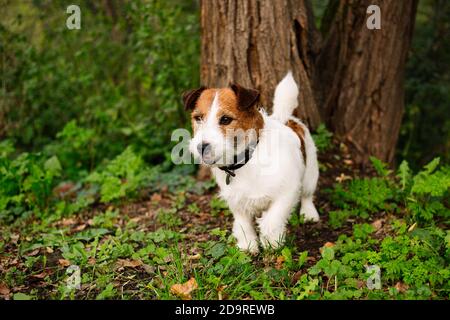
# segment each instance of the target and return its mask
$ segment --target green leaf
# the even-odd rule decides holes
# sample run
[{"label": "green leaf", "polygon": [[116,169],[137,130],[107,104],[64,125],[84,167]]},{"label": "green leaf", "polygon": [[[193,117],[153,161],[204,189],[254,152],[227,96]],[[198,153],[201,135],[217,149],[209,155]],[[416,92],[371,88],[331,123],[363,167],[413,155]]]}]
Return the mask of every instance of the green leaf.
[{"label": "green leaf", "polygon": [[312,135],[312,137],[318,150],[320,151],[324,151],[328,150],[331,146],[332,139],[332,134],[331,132],[327,130],[326,126],[322,123],[316,128],[316,133]]},{"label": "green leaf", "polygon": [[370,159],[375,169],[379,175],[385,177],[389,175],[392,171],[388,169],[388,165],[384,163],[380,160],[376,158],[371,156],[369,159]]},{"label": "green leaf", "polygon": [[405,160],[403,160],[399,167],[399,171],[398,176],[400,179],[401,184],[402,186],[402,190],[406,190],[405,189],[411,176],[411,174],[409,166],[407,161]]},{"label": "green leaf", "polygon": [[13,300],[32,300],[33,298],[32,296],[22,293],[15,293],[13,296]]},{"label": "green leaf", "polygon": [[425,166],[425,170],[421,171],[414,177],[413,181],[413,185],[411,189],[411,193],[421,195],[425,195],[427,194],[436,197],[442,197],[450,188],[450,174],[446,167],[442,169],[433,173],[437,166],[439,162],[439,158],[435,158],[435,159]]},{"label": "green leaf", "polygon": [[329,277],[333,276],[337,274],[341,266],[341,262],[337,260],[333,260],[330,264],[325,267],[324,270],[325,274]]},{"label": "green leaf", "polygon": [[58,176],[61,174],[62,168],[59,159],[55,156],[54,156],[50,158],[44,163],[44,169],[48,172],[53,176]]},{"label": "green leaf", "polygon": [[281,253],[284,259],[286,264],[291,265],[292,265],[292,255],[291,250],[287,247],[286,247],[282,249]]},{"label": "green leaf", "polygon": [[450,231],[447,231],[447,234],[445,238],[446,247],[449,249],[450,249]]},{"label": "green leaf", "polygon": [[367,239],[368,235],[374,232],[376,230],[375,229],[372,225],[365,223],[361,224],[355,224],[353,227],[353,234],[356,239]]},{"label": "green leaf", "polygon": [[330,261],[334,259],[334,255],[335,253],[333,248],[329,247],[324,247],[322,253],[323,260],[324,259]]},{"label": "green leaf", "polygon": [[5,158],[14,152],[15,149],[14,146],[13,142],[9,140],[5,140],[1,142],[0,143],[0,158]]},{"label": "green leaf", "polygon": [[431,162],[424,166],[424,169],[425,167],[427,173],[431,173],[436,169],[440,162],[440,158],[438,157],[434,159]]},{"label": "green leaf", "polygon": [[306,263],[308,255],[308,251],[303,251],[300,255],[298,259],[298,268],[300,268]]},{"label": "green leaf", "polygon": [[108,284],[102,292],[97,295],[96,300],[102,300],[112,298],[116,294],[116,290],[113,285],[112,283]]},{"label": "green leaf", "polygon": [[101,201],[104,202],[108,202],[119,198],[125,196],[125,188],[122,187],[122,182],[119,178],[112,176],[107,176],[103,182],[101,189]]},{"label": "green leaf", "polygon": [[95,228],[93,229],[89,229],[79,232],[73,236],[73,239],[76,240],[81,240],[88,241],[106,234],[110,232],[109,231],[108,229],[100,228]]},{"label": "green leaf", "polygon": [[208,252],[208,254],[212,256],[212,257],[216,259],[224,255],[226,251],[226,245],[222,243],[216,243]]}]

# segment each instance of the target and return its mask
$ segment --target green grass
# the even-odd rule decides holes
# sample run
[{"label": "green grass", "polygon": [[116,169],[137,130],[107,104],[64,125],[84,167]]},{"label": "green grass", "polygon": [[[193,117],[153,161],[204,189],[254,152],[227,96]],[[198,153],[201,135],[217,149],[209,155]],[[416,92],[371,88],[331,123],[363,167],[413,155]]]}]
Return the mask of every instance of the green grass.
[{"label": "green grass", "polygon": [[[252,256],[238,250],[230,233],[232,220],[226,205],[210,192],[211,182],[187,182],[178,186],[185,191],[172,192],[165,189],[157,195],[138,196],[140,189],[152,190],[152,184],[143,187],[136,184],[131,193],[126,192],[114,201],[105,201],[101,180],[97,180],[98,187],[89,182],[76,191],[82,194],[87,189],[95,189],[94,202],[75,212],[65,212],[57,214],[61,201],[55,201],[53,193],[33,194],[26,188],[19,188],[18,194],[2,194],[3,197],[32,196],[32,201],[20,202],[23,208],[15,212],[15,200],[6,202],[0,232],[0,266],[3,271],[0,276],[0,286],[8,290],[6,297],[13,299],[177,299],[185,297],[170,289],[177,284],[183,284],[193,277],[198,287],[187,294],[193,299],[447,299],[450,293],[449,277],[450,234],[448,230],[448,166],[439,168],[438,159],[416,174],[412,174],[403,163],[398,173],[379,169],[380,176],[369,178],[357,178],[332,186],[324,195],[329,199],[333,210],[326,214],[320,207],[324,226],[312,233],[321,243],[302,243],[303,231],[314,230],[316,225],[306,224],[296,214],[291,218],[286,244],[283,248],[268,251]],[[369,290],[365,284],[369,275],[366,271],[367,265],[378,265],[381,270],[381,290]],[[78,290],[67,287],[67,268],[71,265],[79,266],[82,284]],[[111,174],[135,176],[132,160],[124,170],[119,169],[111,170]],[[42,170],[58,171],[57,160],[46,160]],[[159,183],[170,183],[174,173],[160,175]],[[105,166],[107,173],[114,162]],[[78,197],[73,196],[71,201],[77,202]],[[65,206],[72,205],[68,199]]]}]

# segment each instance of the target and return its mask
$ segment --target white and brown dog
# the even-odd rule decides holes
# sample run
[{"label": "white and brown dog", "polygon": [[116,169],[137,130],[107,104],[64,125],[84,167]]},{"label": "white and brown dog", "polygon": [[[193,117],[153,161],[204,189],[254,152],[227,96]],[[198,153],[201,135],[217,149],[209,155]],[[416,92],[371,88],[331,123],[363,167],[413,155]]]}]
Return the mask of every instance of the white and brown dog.
[{"label": "white and brown dog", "polygon": [[283,243],[287,223],[292,210],[301,198],[301,213],[308,221],[319,221],[319,215],[313,203],[313,197],[319,174],[315,145],[307,127],[298,119],[292,116],[293,111],[297,106],[298,87],[290,71],[278,85],[275,91],[272,115],[268,116],[264,111],[258,109],[259,93],[255,90],[247,89],[235,84],[227,88],[201,88],[183,93],[183,100],[186,108],[192,111],[192,124],[194,135],[189,144],[190,152],[203,163],[211,167],[214,176],[220,188],[220,195],[227,203],[234,216],[233,234],[236,238],[238,247],[253,253],[258,252],[258,237],[253,226],[253,218],[257,218],[262,246],[276,248]]}]

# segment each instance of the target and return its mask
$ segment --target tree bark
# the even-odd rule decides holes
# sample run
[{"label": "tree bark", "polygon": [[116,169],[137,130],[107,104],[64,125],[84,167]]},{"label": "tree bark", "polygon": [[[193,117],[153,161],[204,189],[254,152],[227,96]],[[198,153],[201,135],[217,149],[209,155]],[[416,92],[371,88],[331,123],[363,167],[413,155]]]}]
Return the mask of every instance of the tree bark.
[{"label": "tree bark", "polygon": [[[354,1],[341,1],[335,12],[334,21],[327,33],[321,53],[318,58],[316,67],[320,70],[322,89],[326,94],[322,105],[324,118],[329,128],[351,145],[355,160],[360,163],[367,163],[370,154],[388,163],[393,161],[404,108],[404,69],[413,30],[418,0],[399,1],[383,0],[372,0]],[[381,10],[381,30],[369,30],[366,26],[367,17],[366,10],[370,4],[377,4]]]},{"label": "tree bark", "polygon": [[227,86],[231,81],[235,81],[244,86],[255,88],[261,92],[261,102],[270,111],[274,87],[285,75],[288,70],[292,70],[295,77],[301,85],[297,115],[313,127],[317,126],[321,121],[317,102],[314,94],[316,77],[313,58],[317,53],[317,38],[310,2],[293,0],[267,1],[250,0],[246,1],[226,0],[217,1],[205,0],[201,3],[202,49],[201,76],[203,84],[214,87]]},{"label": "tree bark", "polygon": [[[403,86],[404,68],[413,29],[417,0],[400,1],[380,0],[351,0],[331,1],[322,24],[322,35],[316,30],[310,1],[304,0],[282,0],[278,1],[260,0],[218,0],[202,0],[201,5],[202,48],[201,78],[203,84],[213,87],[226,86],[232,81],[260,90],[263,105],[270,111],[274,88],[288,70],[292,70],[295,78],[300,85],[299,106],[295,113],[313,129],[321,122],[325,122],[336,135],[348,142],[355,159],[358,163],[368,163],[368,155],[374,155],[384,161],[392,162],[403,112]],[[366,27],[367,7],[376,3],[381,9],[381,30],[370,30]]]}]

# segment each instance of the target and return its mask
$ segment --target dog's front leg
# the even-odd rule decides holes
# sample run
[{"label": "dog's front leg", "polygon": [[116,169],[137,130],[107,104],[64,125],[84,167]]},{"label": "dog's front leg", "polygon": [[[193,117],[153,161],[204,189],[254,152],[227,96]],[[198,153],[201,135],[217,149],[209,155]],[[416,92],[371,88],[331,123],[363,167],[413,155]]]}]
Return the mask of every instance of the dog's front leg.
[{"label": "dog's front leg", "polygon": [[253,217],[251,213],[236,209],[231,208],[234,218],[233,230],[233,234],[237,241],[237,246],[242,250],[255,254],[259,252],[258,245],[258,239],[255,231],[253,225]]},{"label": "dog's front leg", "polygon": [[275,200],[271,205],[267,211],[263,213],[261,218],[258,219],[258,221],[260,232],[260,239],[261,243],[264,248],[273,248],[275,249],[279,247],[283,244],[285,235],[286,225],[292,210],[297,201],[297,196],[293,194],[293,195],[281,197]]}]

